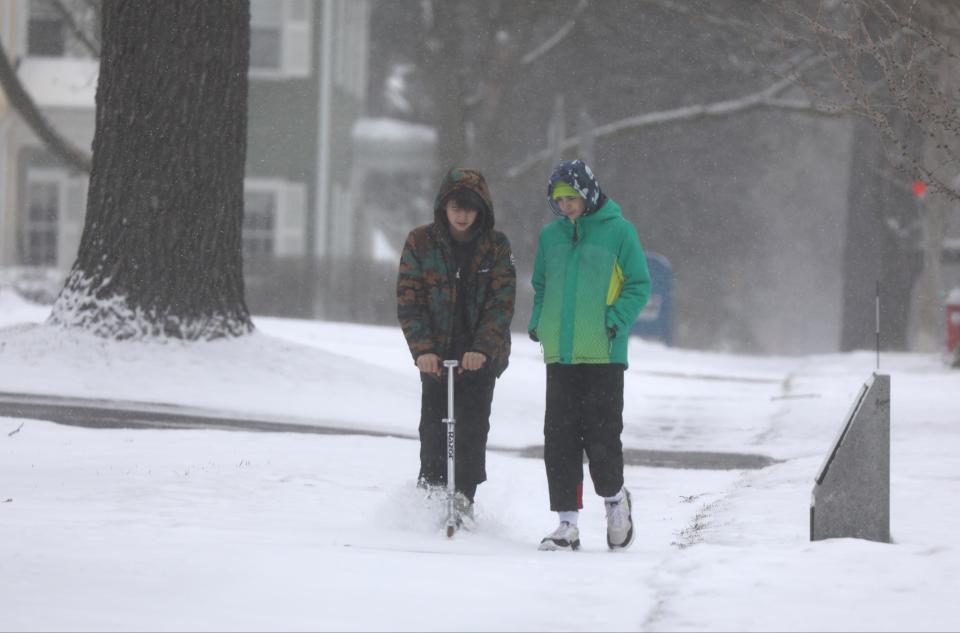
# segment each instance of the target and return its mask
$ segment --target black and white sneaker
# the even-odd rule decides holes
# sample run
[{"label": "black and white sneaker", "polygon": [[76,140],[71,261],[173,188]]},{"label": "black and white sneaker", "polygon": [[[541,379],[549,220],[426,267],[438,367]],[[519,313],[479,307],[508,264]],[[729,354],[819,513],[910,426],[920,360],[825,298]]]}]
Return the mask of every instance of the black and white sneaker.
[{"label": "black and white sneaker", "polygon": [[566,521],[562,521],[557,529],[547,536],[543,538],[538,548],[541,551],[549,551],[566,550],[573,551],[579,549],[580,544],[578,527]]},{"label": "black and white sneaker", "polygon": [[630,491],[624,487],[622,498],[619,502],[604,501],[607,521],[607,539],[608,547],[612,550],[620,550],[628,548],[632,543],[634,535],[632,516],[632,507]]}]

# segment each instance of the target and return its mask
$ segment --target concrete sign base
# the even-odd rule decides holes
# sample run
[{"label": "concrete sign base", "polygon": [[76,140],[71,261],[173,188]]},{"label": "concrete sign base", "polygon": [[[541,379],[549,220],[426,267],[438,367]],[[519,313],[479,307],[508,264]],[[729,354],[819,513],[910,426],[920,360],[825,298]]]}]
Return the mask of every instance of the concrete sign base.
[{"label": "concrete sign base", "polygon": [[882,542],[890,542],[890,376],[874,374],[862,387],[815,480],[810,511],[810,537],[812,541],[825,539],[850,537]]}]

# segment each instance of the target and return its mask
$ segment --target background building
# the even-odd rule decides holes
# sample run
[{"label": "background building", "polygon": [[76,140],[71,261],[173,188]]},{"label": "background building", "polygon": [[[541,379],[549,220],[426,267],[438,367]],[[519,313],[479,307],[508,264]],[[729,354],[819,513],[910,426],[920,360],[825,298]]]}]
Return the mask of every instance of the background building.
[{"label": "background building", "polygon": [[[354,253],[351,126],[363,109],[366,87],[369,2],[365,0],[252,0],[247,171],[245,189],[244,252],[248,304],[254,313],[323,318],[327,310],[320,287],[328,277],[319,263]],[[87,174],[70,168],[50,151],[0,94],[0,268],[36,298],[48,300],[55,294],[76,256],[85,214]],[[0,0],[0,34],[18,77],[52,127],[76,147],[89,151],[93,140],[99,32],[97,12],[86,2],[55,3],[50,0]]]}]

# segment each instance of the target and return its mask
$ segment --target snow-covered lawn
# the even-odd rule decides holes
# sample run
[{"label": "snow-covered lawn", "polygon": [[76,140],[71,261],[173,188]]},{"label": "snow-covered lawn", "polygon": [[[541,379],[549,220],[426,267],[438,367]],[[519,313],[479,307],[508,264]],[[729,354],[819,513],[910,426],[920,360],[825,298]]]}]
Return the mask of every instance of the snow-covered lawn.
[{"label": "snow-covered lawn", "polygon": [[[624,443],[629,448],[758,453],[783,461],[762,470],[724,471],[627,467],[626,480],[633,493],[638,537],[630,551],[606,552],[602,503],[589,494],[581,521],[582,552],[540,553],[535,545],[554,525],[541,461],[490,450],[487,481],[478,492],[479,526],[448,541],[440,532],[441,510],[414,492],[419,453],[416,438],[420,384],[398,328],[258,318],[258,333],[243,340],[189,345],[109,342],[44,326],[46,310],[23,303],[0,288],[0,391],[184,405],[226,413],[359,430],[388,431],[399,438],[194,430],[94,430],[0,417],[0,630],[957,630],[960,626],[959,498],[960,372],[947,369],[938,356],[884,354],[881,370],[893,377],[891,545],[844,539],[810,543],[808,511],[814,476],[860,386],[874,369],[874,355],[868,352],[810,357],[760,358],[672,349],[635,340],[627,380]],[[496,387],[490,446],[519,447],[541,443],[544,373],[536,345],[517,335],[510,367]]]}]

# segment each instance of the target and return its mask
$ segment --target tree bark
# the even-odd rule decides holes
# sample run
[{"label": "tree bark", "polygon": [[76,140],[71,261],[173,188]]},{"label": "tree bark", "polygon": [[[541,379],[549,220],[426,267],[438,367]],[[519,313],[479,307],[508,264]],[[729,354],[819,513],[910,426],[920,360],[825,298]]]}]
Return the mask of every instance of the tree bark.
[{"label": "tree bark", "polygon": [[908,346],[909,317],[912,289],[922,264],[916,241],[916,202],[908,191],[901,190],[893,180],[898,175],[892,171],[885,177],[869,167],[886,162],[879,132],[867,122],[855,121],[853,149],[849,175],[843,269],[843,300],[840,351],[872,349],[875,344],[875,308],[876,282],[881,283],[881,347],[886,350],[905,350]]},{"label": "tree bark", "polygon": [[106,0],[102,10],[102,56],[96,100],[97,108],[91,176],[85,224],[78,257],[51,314],[53,324],[81,328],[105,337],[123,339],[160,336],[196,340],[248,334],[253,328],[244,299],[241,240],[246,139],[250,2],[241,0]]}]

